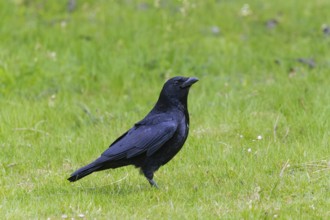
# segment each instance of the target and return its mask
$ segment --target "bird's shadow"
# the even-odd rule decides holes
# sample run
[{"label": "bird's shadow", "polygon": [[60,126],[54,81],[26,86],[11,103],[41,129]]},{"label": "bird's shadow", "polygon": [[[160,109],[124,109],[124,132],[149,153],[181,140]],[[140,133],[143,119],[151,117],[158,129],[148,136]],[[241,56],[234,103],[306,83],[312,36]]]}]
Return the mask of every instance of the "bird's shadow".
[{"label": "bird's shadow", "polygon": [[98,194],[103,195],[101,194],[112,195],[127,195],[139,193],[143,193],[153,191],[157,191],[162,190],[155,187],[150,186],[148,183],[135,185],[121,182],[122,183],[113,183],[105,185],[96,185],[98,184],[89,185],[81,184],[73,188],[71,192],[69,193],[83,193],[81,192],[88,194]]},{"label": "bird's shadow", "polygon": [[102,185],[100,182],[89,182],[85,181],[74,183],[75,184],[70,183],[65,179],[59,181],[55,184],[49,184],[41,185],[36,187],[32,194],[42,197],[44,196],[45,192],[47,192],[47,196],[54,196],[54,198],[70,197],[74,197],[78,195],[82,196],[86,195],[87,196],[103,195],[110,196],[126,196],[137,194],[144,194],[149,193],[154,191],[155,192],[159,191],[159,189],[150,186],[147,182],[143,182],[136,184],[132,183],[128,181],[123,181],[112,183]]},{"label": "bird's shadow", "polygon": [[153,190],[154,187],[152,187],[146,184],[145,186],[139,185],[121,184],[108,184],[110,185],[96,186],[98,185],[91,187],[77,187],[76,190],[82,191],[86,193],[101,194],[121,195],[128,195],[134,193],[143,192]]}]

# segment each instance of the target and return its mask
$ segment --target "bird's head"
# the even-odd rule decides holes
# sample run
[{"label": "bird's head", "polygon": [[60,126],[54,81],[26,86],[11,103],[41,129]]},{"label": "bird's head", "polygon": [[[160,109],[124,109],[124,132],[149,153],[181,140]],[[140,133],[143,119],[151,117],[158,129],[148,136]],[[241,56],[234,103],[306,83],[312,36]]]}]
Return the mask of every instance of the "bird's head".
[{"label": "bird's head", "polygon": [[158,103],[160,102],[176,104],[176,103],[180,103],[184,105],[186,107],[187,103],[187,99],[190,87],[199,80],[198,79],[198,78],[193,77],[189,77],[175,76],[177,77],[170,78],[164,85],[160,95]]}]

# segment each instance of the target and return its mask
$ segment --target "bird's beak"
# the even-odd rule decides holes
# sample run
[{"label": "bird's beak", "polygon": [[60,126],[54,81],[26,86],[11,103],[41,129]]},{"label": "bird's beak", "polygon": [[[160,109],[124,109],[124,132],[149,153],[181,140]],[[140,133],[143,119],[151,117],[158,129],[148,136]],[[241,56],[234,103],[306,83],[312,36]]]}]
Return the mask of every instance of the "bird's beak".
[{"label": "bird's beak", "polygon": [[199,79],[195,77],[191,77],[187,79],[181,86],[181,88],[184,88],[189,87],[193,84],[197,82]]}]

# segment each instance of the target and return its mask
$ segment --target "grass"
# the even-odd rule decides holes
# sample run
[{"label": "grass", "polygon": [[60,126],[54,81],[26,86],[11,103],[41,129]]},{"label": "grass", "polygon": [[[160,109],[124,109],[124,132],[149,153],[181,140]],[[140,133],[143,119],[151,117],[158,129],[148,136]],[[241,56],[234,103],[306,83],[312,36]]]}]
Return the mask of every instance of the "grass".
[{"label": "grass", "polygon": [[[0,106],[0,215],[4,219],[82,219],[274,219],[328,219],[330,202],[330,103],[330,68],[329,55],[330,36],[322,32],[322,28],[330,25],[329,8],[330,2],[326,0],[261,2],[256,0],[246,1],[96,1],[80,0],[72,12],[67,10],[67,1],[14,0],[0,2]],[[96,173],[72,185],[66,179],[72,171],[96,158],[112,141],[145,115],[153,105],[165,80],[174,75],[198,76],[201,80],[192,88],[189,98],[189,108],[191,116],[191,133],[183,149],[171,162],[156,173],[156,178],[161,190],[151,189],[146,180],[132,167],[128,167]]]}]

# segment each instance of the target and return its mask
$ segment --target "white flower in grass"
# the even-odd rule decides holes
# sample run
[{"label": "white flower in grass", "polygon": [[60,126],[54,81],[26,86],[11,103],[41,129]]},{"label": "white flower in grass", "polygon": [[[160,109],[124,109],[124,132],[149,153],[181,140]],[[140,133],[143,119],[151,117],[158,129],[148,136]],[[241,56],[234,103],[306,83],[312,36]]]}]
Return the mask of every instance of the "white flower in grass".
[{"label": "white flower in grass", "polygon": [[221,32],[219,27],[217,26],[212,26],[210,29],[212,34],[215,35],[219,35],[220,33]]},{"label": "white flower in grass", "polygon": [[67,21],[63,20],[63,22],[62,20],[60,24],[61,28],[65,28],[67,25]]},{"label": "white flower in grass", "polygon": [[248,16],[252,14],[252,12],[250,8],[249,4],[244,4],[240,11],[241,16]]},{"label": "white flower in grass", "polygon": [[262,140],[263,137],[260,135],[258,135],[257,138],[257,140]]},{"label": "white flower in grass", "polygon": [[57,56],[56,52],[52,51],[51,51],[47,52],[47,54],[48,58],[54,61],[56,61]]},{"label": "white flower in grass", "polygon": [[248,153],[251,153],[252,151],[251,147],[250,149],[249,147],[247,150]]}]

